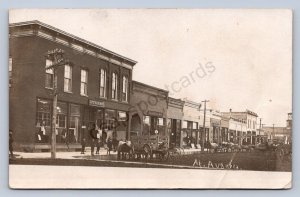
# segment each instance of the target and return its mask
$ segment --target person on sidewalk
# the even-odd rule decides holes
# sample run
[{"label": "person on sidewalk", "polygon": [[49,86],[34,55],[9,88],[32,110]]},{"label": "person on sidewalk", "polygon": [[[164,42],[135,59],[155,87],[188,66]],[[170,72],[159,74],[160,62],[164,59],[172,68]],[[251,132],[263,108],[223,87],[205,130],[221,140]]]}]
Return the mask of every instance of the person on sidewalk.
[{"label": "person on sidewalk", "polygon": [[69,150],[69,140],[67,138],[67,130],[65,129],[63,129],[62,134],[62,138],[67,147],[68,152]]},{"label": "person on sidewalk", "polygon": [[9,147],[10,157],[14,157],[13,150],[13,140],[14,142],[13,137],[13,132],[10,128],[9,130]]},{"label": "person on sidewalk", "polygon": [[85,137],[83,137],[81,143],[82,148],[81,149],[81,154],[85,154],[85,151],[86,141]]},{"label": "person on sidewalk", "polygon": [[89,132],[91,139],[91,155],[94,156],[94,151],[95,143],[97,139],[97,132],[95,123],[93,123],[91,129],[90,128]]},{"label": "person on sidewalk", "polygon": [[112,142],[111,137],[108,137],[107,144],[107,155],[110,155],[110,151],[112,150]]}]

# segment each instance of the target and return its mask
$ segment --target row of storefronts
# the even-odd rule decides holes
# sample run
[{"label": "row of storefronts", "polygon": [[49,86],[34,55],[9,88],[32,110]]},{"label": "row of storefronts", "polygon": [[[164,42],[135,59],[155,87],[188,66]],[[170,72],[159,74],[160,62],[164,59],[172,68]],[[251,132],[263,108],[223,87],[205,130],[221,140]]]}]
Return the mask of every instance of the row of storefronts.
[{"label": "row of storefronts", "polygon": [[212,109],[206,110],[206,118],[201,104],[187,99],[182,100],[169,97],[168,91],[132,80],[132,71],[137,62],[50,26],[37,21],[31,21],[10,25],[10,59],[9,63],[10,73],[10,98],[9,111],[10,127],[14,132],[14,138],[18,149],[29,151],[46,151],[50,149],[52,126],[53,104],[53,72],[45,67],[51,64],[45,55],[50,50],[56,48],[64,50],[65,56],[72,64],[65,65],[57,70],[58,102],[56,108],[57,115],[56,122],[56,140],[58,149],[64,149],[66,143],[75,149],[79,149],[83,140],[88,143],[92,139],[88,132],[95,125],[99,135],[105,140],[109,138],[120,140],[130,140],[132,135],[147,136],[155,136],[168,141],[170,147],[199,148],[201,144],[229,142],[240,144],[255,143],[256,128],[251,125],[256,122],[257,115],[250,111],[231,113],[222,113]]}]

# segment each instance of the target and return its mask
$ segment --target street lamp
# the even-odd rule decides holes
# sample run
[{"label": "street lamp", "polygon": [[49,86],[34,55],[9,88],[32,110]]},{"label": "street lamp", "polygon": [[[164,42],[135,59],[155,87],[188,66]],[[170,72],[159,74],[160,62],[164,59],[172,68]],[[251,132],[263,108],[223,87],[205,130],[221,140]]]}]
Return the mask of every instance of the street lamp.
[{"label": "street lamp", "polygon": [[56,158],[56,128],[57,108],[57,94],[58,96],[57,89],[57,68],[61,66],[63,66],[69,63],[69,61],[64,59],[64,51],[61,49],[57,49],[57,48],[53,50],[49,50],[46,55],[46,58],[53,62],[52,63],[52,64],[46,67],[46,70],[53,69],[53,107],[52,122],[51,141],[51,158],[54,159]]}]

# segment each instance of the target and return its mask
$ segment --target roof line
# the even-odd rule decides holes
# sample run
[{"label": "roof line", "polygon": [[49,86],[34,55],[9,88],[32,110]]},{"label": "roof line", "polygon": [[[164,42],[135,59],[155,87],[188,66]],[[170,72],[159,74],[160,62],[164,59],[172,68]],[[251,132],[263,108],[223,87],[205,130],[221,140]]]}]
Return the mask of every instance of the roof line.
[{"label": "roof line", "polygon": [[53,31],[55,31],[68,37],[70,37],[74,39],[92,46],[108,53],[114,56],[116,56],[120,58],[130,62],[130,63],[135,64],[138,62],[136,61],[131,59],[116,53],[107,49],[96,44],[86,40],[78,37],[74,35],[57,28],[39,21],[37,20],[31,20],[33,21],[28,21],[16,23],[11,23],[10,22],[9,27],[14,27],[27,25],[31,25],[33,24],[42,26],[49,29]]}]

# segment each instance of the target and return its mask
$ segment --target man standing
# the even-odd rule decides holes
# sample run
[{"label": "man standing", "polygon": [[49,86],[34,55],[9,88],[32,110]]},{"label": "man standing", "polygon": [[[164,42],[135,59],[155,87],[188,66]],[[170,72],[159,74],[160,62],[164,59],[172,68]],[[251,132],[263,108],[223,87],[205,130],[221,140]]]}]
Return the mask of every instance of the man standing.
[{"label": "man standing", "polygon": [[97,132],[96,128],[95,123],[93,123],[91,129],[90,128],[89,132],[91,139],[91,153],[92,157],[94,155],[94,151],[95,143],[97,139]]}]

